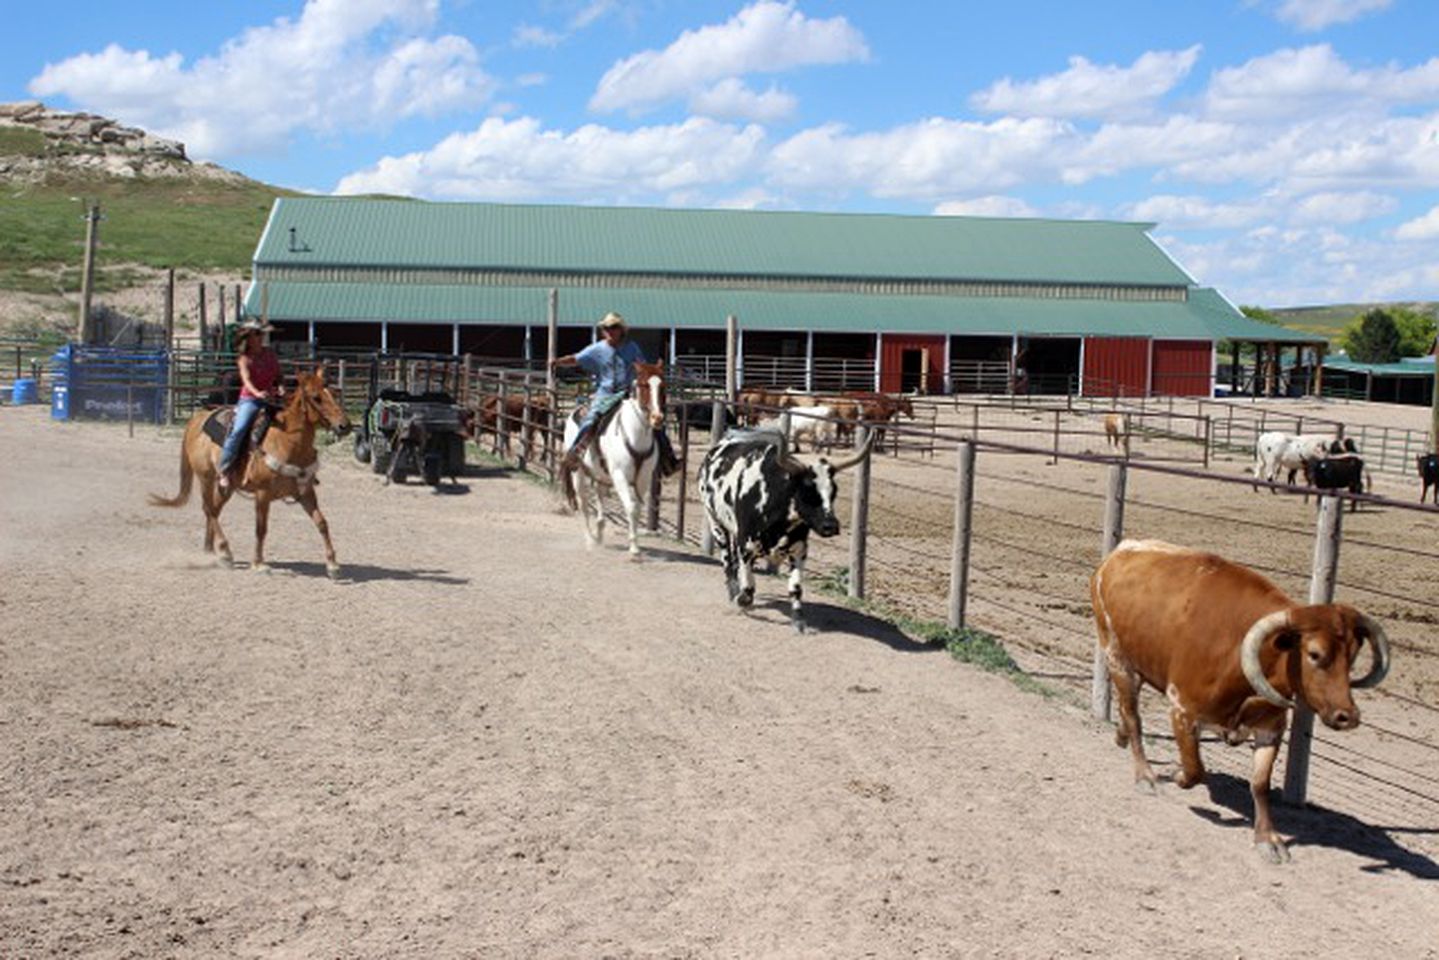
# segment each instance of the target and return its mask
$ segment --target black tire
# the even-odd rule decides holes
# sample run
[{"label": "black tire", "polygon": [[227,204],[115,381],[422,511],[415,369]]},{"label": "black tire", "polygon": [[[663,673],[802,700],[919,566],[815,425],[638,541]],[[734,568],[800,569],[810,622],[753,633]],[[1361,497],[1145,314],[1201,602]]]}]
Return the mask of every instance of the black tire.
[{"label": "black tire", "polygon": [[449,434],[445,436],[446,446],[445,467],[444,472],[452,477],[458,477],[464,475],[465,465],[465,444],[463,438],[457,434]]},{"label": "black tire", "polygon": [[372,472],[376,474],[385,474],[389,469],[392,453],[389,442],[383,435],[376,434],[372,441],[371,457],[370,461]]},{"label": "black tire", "polygon": [[438,486],[441,481],[441,470],[444,462],[439,450],[433,450],[426,453],[423,458],[422,471],[424,481],[430,486]]}]

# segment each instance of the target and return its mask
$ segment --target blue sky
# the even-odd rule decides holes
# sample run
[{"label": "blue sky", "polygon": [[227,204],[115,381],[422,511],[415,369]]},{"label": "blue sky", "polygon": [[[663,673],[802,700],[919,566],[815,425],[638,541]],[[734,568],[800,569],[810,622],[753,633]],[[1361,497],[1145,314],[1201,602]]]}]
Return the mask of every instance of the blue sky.
[{"label": "blue sky", "polygon": [[0,44],[0,100],[41,99],[52,106],[96,112],[184,142],[192,159],[212,160],[263,181],[320,193],[384,192],[432,199],[1111,219],[1156,222],[1153,234],[1188,272],[1238,302],[1277,306],[1439,297],[1439,0],[1024,0],[911,3],[823,0],[728,2],[649,0],[312,0],[56,2],[10,6]]}]

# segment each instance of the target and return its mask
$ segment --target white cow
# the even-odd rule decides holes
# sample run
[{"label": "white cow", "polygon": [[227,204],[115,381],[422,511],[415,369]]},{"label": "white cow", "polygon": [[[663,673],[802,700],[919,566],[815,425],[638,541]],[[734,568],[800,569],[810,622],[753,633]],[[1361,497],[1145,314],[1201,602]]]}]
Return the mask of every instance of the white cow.
[{"label": "white cow", "polygon": [[1253,472],[1254,479],[1274,483],[1281,469],[1287,471],[1287,483],[1292,486],[1298,473],[1304,468],[1305,463],[1325,458],[1328,454],[1330,438],[1318,435],[1294,435],[1283,432],[1275,431],[1260,434],[1256,442],[1255,457]]},{"label": "white cow", "polygon": [[[815,451],[832,449],[836,442],[838,426],[834,421],[834,410],[826,404],[791,408],[788,412],[789,422],[787,437],[793,451],[798,452],[801,448],[800,443],[801,439],[808,439]],[[761,429],[779,430],[780,418],[771,418],[758,424]]]}]

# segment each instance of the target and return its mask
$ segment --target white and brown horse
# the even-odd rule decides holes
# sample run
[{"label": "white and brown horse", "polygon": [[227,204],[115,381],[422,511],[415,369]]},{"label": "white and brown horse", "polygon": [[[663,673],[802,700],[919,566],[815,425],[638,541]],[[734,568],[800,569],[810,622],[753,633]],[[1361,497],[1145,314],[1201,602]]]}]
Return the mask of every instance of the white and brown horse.
[{"label": "white and brown horse", "polygon": [[319,461],[315,443],[316,429],[322,425],[342,435],[350,430],[349,418],[326,386],[322,366],[311,373],[302,372],[282,411],[277,413],[258,450],[250,451],[236,487],[222,489],[218,483],[221,446],[205,432],[205,423],[213,414],[203,410],[194,414],[187,424],[181,446],[179,494],[170,498],[150,494],[151,505],[177,508],[187,502],[196,478],[200,481],[201,504],[205,518],[204,549],[233,565],[233,556],[218,517],[236,488],[253,495],[255,503],[255,545],[252,569],[265,571],[264,548],[270,505],[277,499],[295,499],[307,511],[323,539],[327,573],[334,579],[340,571],[326,521],[317,504],[314,482]]},{"label": "white and brown horse", "polygon": [[[560,477],[569,505],[580,512],[584,520],[587,544],[592,547],[603,543],[605,510],[599,487],[604,484],[612,485],[621,502],[627,522],[629,550],[632,557],[639,557],[638,524],[640,502],[649,499],[654,472],[660,460],[660,450],[657,432],[664,422],[666,397],[663,361],[653,364],[635,362],[636,377],[631,393],[585,449],[577,472],[561,467]],[[579,428],[574,416],[565,422],[564,443],[567,450],[572,444]]]}]

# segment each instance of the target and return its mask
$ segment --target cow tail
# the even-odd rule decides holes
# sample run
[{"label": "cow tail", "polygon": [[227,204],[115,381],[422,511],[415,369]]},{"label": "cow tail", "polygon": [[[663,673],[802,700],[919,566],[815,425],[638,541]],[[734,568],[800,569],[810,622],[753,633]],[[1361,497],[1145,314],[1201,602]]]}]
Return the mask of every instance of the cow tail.
[{"label": "cow tail", "polygon": [[[188,500],[192,491],[194,475],[187,454],[187,443],[182,443],[180,453],[180,491],[175,497],[167,498],[154,494],[148,494],[149,503],[154,506],[167,507],[178,507],[184,505]],[[186,440],[190,439],[187,430]]]}]

